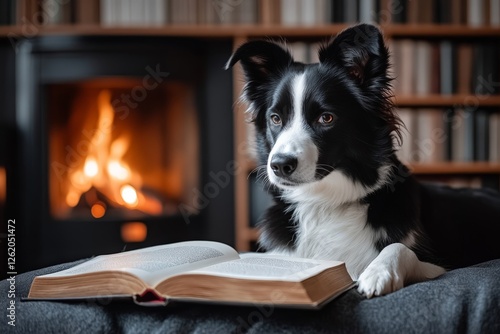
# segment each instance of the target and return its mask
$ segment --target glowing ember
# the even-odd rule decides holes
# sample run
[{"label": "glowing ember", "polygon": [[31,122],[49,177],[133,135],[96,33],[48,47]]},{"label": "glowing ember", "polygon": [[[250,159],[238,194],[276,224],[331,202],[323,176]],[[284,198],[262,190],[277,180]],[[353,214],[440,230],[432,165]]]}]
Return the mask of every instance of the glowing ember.
[{"label": "glowing ember", "polygon": [[67,194],[66,199],[67,204],[71,207],[73,207],[77,206],[78,202],[79,202],[80,196],[79,194],[73,191]]},{"label": "glowing ember", "polygon": [[112,161],[108,163],[107,170],[108,174],[113,177],[119,180],[126,180],[130,178],[130,174],[128,169],[122,165],[119,161]]},{"label": "glowing ember", "polygon": [[126,223],[122,225],[121,230],[121,236],[123,241],[128,242],[141,242],[145,240],[147,235],[147,227],[144,223],[140,222],[129,222],[131,223]]},{"label": "glowing ember", "polygon": [[89,177],[91,178],[97,176],[97,175],[99,171],[99,167],[95,159],[91,158],[87,158],[87,159],[84,166],[84,174]]},{"label": "glowing ember", "polygon": [[103,217],[106,211],[105,205],[102,203],[97,203],[91,206],[91,213],[94,218],[99,218]]},{"label": "glowing ember", "polygon": [[136,190],[131,186],[129,185],[123,185],[125,186],[121,187],[120,193],[123,199],[127,204],[132,205],[136,205],[138,202],[138,198]]}]

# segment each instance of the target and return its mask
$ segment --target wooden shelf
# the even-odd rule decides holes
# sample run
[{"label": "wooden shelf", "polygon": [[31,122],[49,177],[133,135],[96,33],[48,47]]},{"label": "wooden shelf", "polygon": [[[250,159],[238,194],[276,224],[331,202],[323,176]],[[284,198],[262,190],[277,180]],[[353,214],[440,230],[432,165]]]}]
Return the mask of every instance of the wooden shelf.
[{"label": "wooden shelf", "polygon": [[500,163],[486,162],[443,162],[439,163],[419,164],[409,165],[410,170],[417,175],[455,175],[488,174],[500,174]]},{"label": "wooden shelf", "polygon": [[419,96],[396,96],[394,99],[395,105],[399,107],[413,107],[417,108],[428,107],[456,107],[460,108],[469,107],[500,107],[500,95],[469,95],[463,94],[453,95],[449,95],[431,94],[433,95]]},{"label": "wooden shelf", "polygon": [[[338,24],[315,26],[287,26],[258,24],[250,25],[171,25],[144,27],[129,27],[94,25],[47,25],[41,26],[37,25],[19,26],[0,26],[0,37],[27,37],[51,35],[149,35],[191,37],[230,38],[237,37],[298,37],[319,38],[333,36],[351,24]],[[401,38],[406,37],[419,38],[468,38],[500,38],[500,27],[472,27],[457,25],[420,24],[416,25],[407,24],[381,25],[385,38]]]}]

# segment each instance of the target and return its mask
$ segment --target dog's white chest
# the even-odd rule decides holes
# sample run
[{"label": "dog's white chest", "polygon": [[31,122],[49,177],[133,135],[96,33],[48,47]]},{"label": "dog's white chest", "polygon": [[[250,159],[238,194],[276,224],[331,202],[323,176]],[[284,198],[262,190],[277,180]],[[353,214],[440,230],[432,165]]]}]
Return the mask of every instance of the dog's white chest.
[{"label": "dog's white chest", "polygon": [[357,204],[347,204],[334,208],[310,202],[306,204],[298,204],[295,208],[295,217],[297,221],[297,237],[295,255],[300,257],[344,261],[349,272],[353,278],[357,279],[362,272],[379,253],[375,247],[375,243],[379,236],[377,232],[367,223],[367,205]]}]

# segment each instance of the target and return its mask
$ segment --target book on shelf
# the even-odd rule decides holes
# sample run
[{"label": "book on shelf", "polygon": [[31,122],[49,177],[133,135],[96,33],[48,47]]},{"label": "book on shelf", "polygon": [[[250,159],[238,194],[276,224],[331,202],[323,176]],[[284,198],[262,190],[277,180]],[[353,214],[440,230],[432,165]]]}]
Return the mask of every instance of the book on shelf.
[{"label": "book on shelf", "polygon": [[490,12],[489,10],[490,18],[490,25],[493,26],[500,26],[500,0],[490,0]]},{"label": "book on shelf", "polygon": [[75,23],[80,24],[96,24],[100,23],[100,0],[75,0]]},{"label": "book on shelf", "polygon": [[16,22],[16,12],[17,10],[15,1],[0,1],[0,25],[14,25]]},{"label": "book on shelf", "polygon": [[[171,9],[170,6],[174,6],[173,0],[168,1],[162,0],[145,0],[141,1],[129,0],[97,0],[100,5],[100,23],[106,26],[156,26],[166,24],[168,21],[168,15]],[[181,17],[185,20],[185,14],[182,10],[185,8],[179,8],[179,14],[175,17]],[[184,1],[183,3],[189,6],[190,2]],[[85,6],[83,3],[81,6]]]},{"label": "book on shelf", "polygon": [[164,305],[172,301],[241,304],[271,304],[275,306],[307,308],[318,308],[355,285],[342,262],[305,259],[260,253],[239,254],[236,250],[222,243],[207,241],[189,241],[151,247],[109,255],[101,255],[71,268],[55,273],[35,277],[26,300],[66,300],[96,298],[117,298],[133,299],[137,304],[152,305]]},{"label": "book on shelf", "polygon": [[377,22],[377,7],[376,0],[360,0],[359,3],[359,22],[364,23],[373,23]]},{"label": "book on shelf", "polygon": [[271,0],[259,0],[258,7],[258,17],[261,17],[259,22],[265,25],[276,24],[280,23],[281,11],[281,1]]},{"label": "book on shelf", "polygon": [[[211,25],[215,24],[219,25],[236,24],[252,24],[257,23],[259,13],[258,0],[238,1],[231,1],[217,0],[213,1],[191,0],[190,5],[188,9],[189,13],[184,13],[184,16],[188,14],[189,20],[181,22],[185,24],[191,24],[195,23],[200,24],[207,24]],[[170,20],[173,23],[178,22],[178,17],[181,12],[174,6],[172,6],[170,12],[171,17]],[[180,4],[174,2],[177,6]],[[181,0],[180,3],[185,3]]]},{"label": "book on shelf", "polygon": [[500,112],[490,114],[489,127],[489,160],[492,162],[500,162]]}]

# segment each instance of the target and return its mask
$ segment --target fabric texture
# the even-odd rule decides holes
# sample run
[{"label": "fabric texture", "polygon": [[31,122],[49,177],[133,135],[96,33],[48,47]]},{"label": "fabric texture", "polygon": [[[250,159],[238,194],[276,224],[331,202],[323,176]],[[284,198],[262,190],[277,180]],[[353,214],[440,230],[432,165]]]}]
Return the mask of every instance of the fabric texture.
[{"label": "fabric texture", "polygon": [[[16,315],[15,327],[8,325],[9,319],[2,315],[0,333],[213,333],[406,333],[500,333],[500,259],[469,267],[453,270],[434,280],[415,284],[386,296],[366,299],[353,288],[319,310],[282,309],[269,306],[229,306],[187,303],[178,303],[163,307],[146,307],[136,305],[130,301],[89,300],[66,302],[22,301],[20,297],[26,297],[34,277],[68,268],[83,261],[79,261],[55,266],[18,275],[15,281],[16,295],[15,299]],[[11,283],[4,279],[0,284],[3,315],[10,301],[7,293]]]}]

